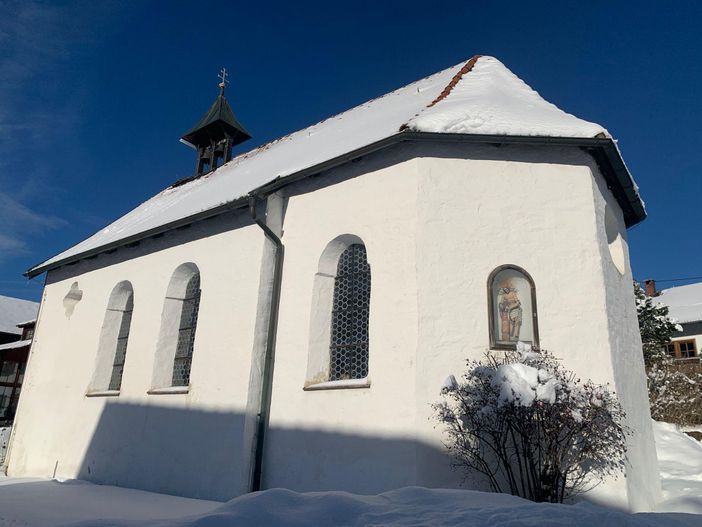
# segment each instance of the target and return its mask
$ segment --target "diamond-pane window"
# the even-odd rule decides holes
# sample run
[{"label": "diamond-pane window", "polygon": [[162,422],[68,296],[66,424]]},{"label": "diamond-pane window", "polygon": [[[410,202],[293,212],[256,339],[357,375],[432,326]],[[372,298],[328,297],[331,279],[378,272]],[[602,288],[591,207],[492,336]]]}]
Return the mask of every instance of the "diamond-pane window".
[{"label": "diamond-pane window", "polygon": [[121,316],[120,325],[116,343],[116,347],[108,389],[111,390],[120,390],[126,356],[127,347],[133,311],[133,296],[130,294],[124,310],[109,309],[113,311],[121,311]]},{"label": "diamond-pane window", "polygon": [[200,297],[200,278],[199,274],[194,274],[190,279],[186,288],[185,298],[182,299],[182,307],[174,362],[172,382],[172,386],[186,386],[189,384],[195,334],[199,309]]},{"label": "diamond-pane window", "polygon": [[365,248],[362,244],[352,244],[340,256],[335,280],[331,329],[330,356],[330,381],[350,379],[362,379],[368,376],[369,339],[368,335],[371,276]]}]

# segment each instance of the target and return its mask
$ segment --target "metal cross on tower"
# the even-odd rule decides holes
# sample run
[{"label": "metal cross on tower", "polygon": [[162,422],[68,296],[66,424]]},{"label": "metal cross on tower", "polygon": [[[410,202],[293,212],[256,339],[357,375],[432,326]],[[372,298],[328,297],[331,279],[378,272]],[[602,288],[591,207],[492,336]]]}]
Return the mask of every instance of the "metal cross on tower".
[{"label": "metal cross on tower", "polygon": [[228,74],[226,68],[223,67],[220,72],[218,76],[218,77],[221,81],[219,84],[220,90],[220,94],[223,95],[225,87],[226,87],[229,82],[228,78]]}]

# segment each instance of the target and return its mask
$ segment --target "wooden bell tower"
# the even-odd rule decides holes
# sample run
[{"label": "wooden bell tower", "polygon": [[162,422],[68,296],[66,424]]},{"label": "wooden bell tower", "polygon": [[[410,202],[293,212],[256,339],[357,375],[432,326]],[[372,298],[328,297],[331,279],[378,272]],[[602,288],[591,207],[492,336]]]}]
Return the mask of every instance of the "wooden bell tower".
[{"label": "wooden bell tower", "polygon": [[220,81],[219,85],[220,91],[219,95],[208,111],[192,129],[181,137],[181,141],[191,146],[197,150],[196,177],[212,171],[230,160],[233,147],[251,138],[249,134],[239,122],[230,107],[224,95],[225,88],[228,83],[227,72],[224,67],[219,74]]}]

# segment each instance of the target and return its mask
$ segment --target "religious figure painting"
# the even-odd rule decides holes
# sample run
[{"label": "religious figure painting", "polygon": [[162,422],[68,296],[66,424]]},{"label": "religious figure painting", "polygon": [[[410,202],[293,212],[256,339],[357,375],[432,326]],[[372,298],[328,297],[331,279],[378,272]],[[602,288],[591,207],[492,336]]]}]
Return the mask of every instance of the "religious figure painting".
[{"label": "religious figure painting", "polygon": [[538,345],[536,322],[536,311],[533,282],[526,272],[516,267],[510,266],[503,266],[495,271],[491,276],[489,287],[490,302],[491,346],[506,349],[515,348],[518,341]]}]

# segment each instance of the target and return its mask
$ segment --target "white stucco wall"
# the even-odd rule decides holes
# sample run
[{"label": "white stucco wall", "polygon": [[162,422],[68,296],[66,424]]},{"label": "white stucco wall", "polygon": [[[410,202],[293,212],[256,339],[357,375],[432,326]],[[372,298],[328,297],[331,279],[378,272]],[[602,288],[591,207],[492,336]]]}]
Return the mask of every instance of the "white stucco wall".
[{"label": "white stucco wall", "polygon": [[[418,434],[429,442],[437,442],[428,403],[437,399],[439,390],[448,374],[459,376],[464,370],[466,358],[480,359],[489,348],[487,281],[491,272],[502,264],[514,264],[524,269],[534,278],[541,347],[561,357],[567,367],[598,382],[613,382],[601,260],[597,250],[596,222],[592,197],[593,177],[588,158],[576,149],[549,149],[547,156],[540,148],[470,147],[460,153],[456,147],[437,148],[432,157],[421,162],[417,259],[419,310],[418,374],[424,382],[417,382]],[[428,460],[423,469],[429,478],[437,462]]]},{"label": "white stucco wall", "polygon": [[[271,415],[271,429],[267,445],[264,483],[266,487],[289,487],[297,490],[344,489],[359,492],[375,492],[416,483],[415,464],[416,455],[414,385],[417,315],[415,255],[417,160],[407,158],[405,149],[395,149],[382,156],[373,156],[292,188],[288,192],[283,241],[286,249]],[[314,376],[318,368],[309,369],[310,331],[315,332],[315,321],[309,319],[319,304],[312,294],[321,256],[329,244],[341,235],[353,235],[364,242],[371,271],[369,387],[303,391],[305,385],[321,381]]]},{"label": "white stucco wall", "polygon": [[[586,378],[613,385],[626,406],[635,435],[630,446],[633,463],[627,479],[610,480],[591,496],[596,500],[627,507],[627,493],[632,492],[631,506],[640,509],[650,507],[657,497],[657,474],[645,396],[640,352],[625,242],[619,244],[618,264],[626,271],[611,277],[612,262],[603,224],[599,174],[590,157],[576,149],[557,149],[427,146],[419,157],[361,177],[314,190],[312,183],[291,193],[285,220],[286,265],[277,356],[271,439],[267,453],[266,485],[311,490],[338,488],[368,492],[404,485],[453,486],[461,477],[450,470],[430,410],[447,375],[462,373],[466,358],[479,358],[489,347],[487,311],[487,277],[495,267],[508,263],[520,265],[535,277],[542,346],[563,358],[567,366]],[[302,392],[309,343],[308,329],[313,276],[326,245],[341,233],[359,236],[366,243],[372,274],[369,388]],[[363,165],[345,169],[350,174],[367,170]],[[616,372],[628,372],[627,380]],[[605,287],[616,287],[607,295]]]},{"label": "white stucco wall", "polygon": [[[613,384],[627,409],[635,434],[630,449],[632,464],[627,480],[610,481],[594,498],[605,497],[644,510],[657,496],[655,462],[624,232],[619,211],[590,157],[577,149],[413,144],[389,149],[286,188],[281,206],[285,254],[270,419],[265,455],[263,487],[286,487],[298,490],[342,489],[359,492],[376,492],[406,485],[457,486],[462,476],[451,470],[429,406],[438,400],[441,385],[449,374],[461,375],[467,358],[480,358],[488,349],[487,277],[501,264],[516,264],[529,272],[535,281],[541,343],[582,376]],[[225,498],[241,491],[250,472],[251,418],[243,425],[248,400],[249,415],[260,390],[254,378],[260,364],[251,365],[251,351],[261,348],[264,324],[255,320],[268,296],[258,289],[269,286],[272,253],[258,226],[231,217],[199,224],[200,234],[176,233],[50,274],[19,412],[9,467],[10,474],[74,476],[179,494]],[[321,257],[330,242],[345,234],[364,241],[372,271],[369,381],[360,388],[304,390],[316,381],[310,354],[319,302],[313,291]],[[172,271],[183,262],[194,262],[202,272],[202,295],[189,394],[148,395],[164,297]],[[86,398],[107,298],[115,284],[123,279],[132,282],[135,308],[122,390],[118,398]],[[76,280],[84,294],[68,319],[62,300]],[[606,203],[611,209],[609,224],[621,229],[619,240],[609,240],[603,223]],[[617,271],[609,246],[616,241],[619,251]]]},{"label": "white stucco wall", "polygon": [[[240,491],[241,437],[248,382],[262,243],[259,227],[243,224],[240,218],[227,215],[152,241],[49,274],[44,294],[41,317],[35,336],[13,438],[8,475],[78,477],[99,482],[199,497],[226,499]],[[166,292],[173,271],[184,262],[194,262],[200,270],[202,295],[194,348],[190,388],[187,394],[146,394],[152,384],[155,353]],[[120,396],[86,397],[95,364],[99,337],[110,292],[119,281],[130,280],[134,291],[134,309]],[[74,281],[83,293],[69,318],[64,307],[64,298]]]},{"label": "white stucco wall", "polygon": [[[610,359],[614,375],[614,387],[627,416],[627,424],[631,430],[628,440],[628,461],[626,482],[630,509],[636,511],[649,511],[661,498],[661,490],[644,367],[642,348],[633,292],[633,279],[630,265],[626,230],[621,212],[611,192],[601,178],[594,179],[593,193],[595,209],[597,245],[602,267],[603,288],[606,310],[609,345],[611,350]],[[620,251],[625,256],[620,261]]]},{"label": "white stucco wall", "polygon": [[[471,148],[464,154],[473,160],[462,162],[454,147],[445,147],[421,163],[417,257],[419,304],[419,337],[417,371],[426,382],[417,382],[418,430],[429,442],[434,432],[425,418],[431,413],[425,402],[433,398],[448,373],[461,373],[465,357],[478,358],[489,348],[486,279],[494,268],[503,264],[515,264],[527,270],[535,280],[541,345],[563,359],[565,365],[583,377],[614,386],[628,413],[634,433],[628,450],[633,462],[626,481],[622,478],[608,482],[591,495],[593,499],[625,506],[628,493],[630,506],[639,510],[651,507],[660,492],[643,373],[640,343],[632,293],[628,256],[625,252],[626,273],[614,276],[603,227],[603,199],[599,189],[604,185],[592,160],[577,149],[550,149],[548,155],[534,148],[501,148],[502,162],[494,147]],[[436,464],[428,462],[426,469],[430,474]]]}]

